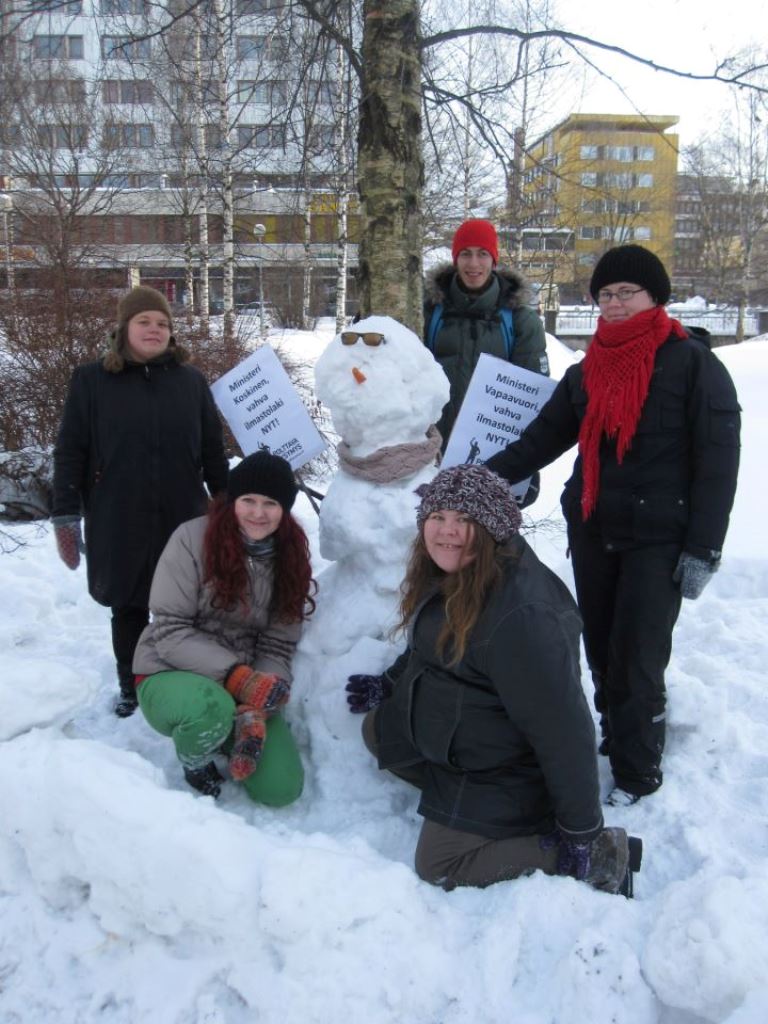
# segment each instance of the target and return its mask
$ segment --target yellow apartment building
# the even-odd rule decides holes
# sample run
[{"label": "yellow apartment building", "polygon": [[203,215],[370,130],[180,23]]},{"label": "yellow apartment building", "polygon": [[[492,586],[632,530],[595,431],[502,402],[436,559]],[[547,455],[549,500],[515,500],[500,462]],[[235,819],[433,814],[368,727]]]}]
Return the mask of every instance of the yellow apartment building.
[{"label": "yellow apartment building", "polygon": [[668,131],[679,122],[676,116],[652,115],[574,114],[556,126],[527,149],[522,188],[526,223],[522,231],[522,266],[533,281],[542,285],[558,283],[564,301],[578,300],[584,293],[595,262],[608,247],[627,242],[637,242],[654,251],[672,270],[674,243],[678,135]]}]

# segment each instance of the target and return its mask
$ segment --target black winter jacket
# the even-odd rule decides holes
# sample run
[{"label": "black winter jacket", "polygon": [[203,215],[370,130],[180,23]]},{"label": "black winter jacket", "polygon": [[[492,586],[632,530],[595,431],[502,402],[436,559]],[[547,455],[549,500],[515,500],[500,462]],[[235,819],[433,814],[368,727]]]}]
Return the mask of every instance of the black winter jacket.
[{"label": "black winter jacket", "polygon": [[498,269],[493,272],[491,286],[477,296],[471,296],[459,289],[457,272],[453,264],[442,264],[430,274],[426,283],[425,321],[423,338],[426,345],[433,310],[437,304],[442,304],[443,317],[432,351],[448,377],[451,387],[449,402],[444,409],[438,427],[446,444],[480,355],[485,353],[503,359],[507,359],[504,338],[497,310],[504,306],[513,309],[514,345],[509,363],[538,373],[549,374],[544,327],[535,310],[526,305],[526,286],[523,276],[510,269]]},{"label": "black winter jacket", "polygon": [[[694,338],[679,339],[673,336],[658,349],[649,389],[634,438],[620,465],[617,460],[615,441],[603,438],[600,451],[600,477],[597,507],[583,528],[599,532],[607,551],[654,544],[676,543],[694,556],[707,559],[722,549],[735,493],[739,459],[740,414],[734,385],[725,367],[703,343]],[[582,385],[582,365],[571,365],[546,405],[517,441],[488,460],[486,466],[512,482],[526,478],[533,471],[548,465],[577,442],[580,425],[586,411],[587,397]],[[561,498],[565,517],[572,530],[582,528],[580,501],[582,490],[581,459],[579,455]]]},{"label": "black winter jacket", "polygon": [[575,603],[562,581],[541,563],[524,540],[517,536],[509,545],[503,580],[492,594],[472,633],[464,656],[457,666],[448,668],[436,653],[436,640],[444,620],[443,598],[437,593],[423,603],[411,626],[408,651],[387,671],[394,682],[393,695],[379,706],[375,720],[381,768],[425,762],[426,778],[418,813],[446,826],[492,838],[545,833],[556,825],[570,837],[592,839],[602,826],[593,725],[580,682],[579,641],[581,622]]},{"label": "black winter jacket", "polygon": [[54,453],[53,517],[84,514],[88,583],[91,596],[102,605],[147,607],[153,570],[171,534],[181,523],[205,512],[207,502],[204,481],[213,495],[226,487],[228,467],[223,448],[221,424],[207,383],[198,369],[178,363],[172,351],[145,364],[127,362],[119,373],[108,372],[100,361],[82,365],[73,372]]}]

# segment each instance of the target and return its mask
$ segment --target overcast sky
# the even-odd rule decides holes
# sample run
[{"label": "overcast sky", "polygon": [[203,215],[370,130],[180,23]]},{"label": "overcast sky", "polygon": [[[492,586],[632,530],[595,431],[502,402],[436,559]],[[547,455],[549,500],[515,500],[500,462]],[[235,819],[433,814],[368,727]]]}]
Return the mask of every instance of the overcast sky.
[{"label": "overcast sky", "polygon": [[[624,5],[612,0],[584,0],[579,4],[563,4],[560,8],[561,22],[565,28],[624,48],[656,62],[688,71],[710,73],[717,61],[754,42],[768,50],[768,7],[760,0],[647,0],[635,5]],[[612,75],[613,81],[595,77],[582,93],[574,81],[576,92],[569,97],[570,109],[565,111],[630,113],[637,110],[650,114],[677,114],[681,118],[678,130],[684,145],[717,127],[724,113],[732,107],[729,88],[715,84],[687,82],[669,75],[644,70],[630,62],[607,57],[592,49],[593,60]]]}]

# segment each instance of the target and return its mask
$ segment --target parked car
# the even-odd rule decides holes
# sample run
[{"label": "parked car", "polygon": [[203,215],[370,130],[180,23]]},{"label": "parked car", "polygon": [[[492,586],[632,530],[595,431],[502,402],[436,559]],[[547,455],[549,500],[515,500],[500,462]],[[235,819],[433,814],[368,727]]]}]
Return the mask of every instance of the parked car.
[{"label": "parked car", "polygon": [[[236,305],[236,310],[239,315],[260,318],[262,305],[258,300],[246,303]],[[279,318],[276,309],[272,304],[266,302],[263,304],[265,325],[269,327],[279,326]]]}]

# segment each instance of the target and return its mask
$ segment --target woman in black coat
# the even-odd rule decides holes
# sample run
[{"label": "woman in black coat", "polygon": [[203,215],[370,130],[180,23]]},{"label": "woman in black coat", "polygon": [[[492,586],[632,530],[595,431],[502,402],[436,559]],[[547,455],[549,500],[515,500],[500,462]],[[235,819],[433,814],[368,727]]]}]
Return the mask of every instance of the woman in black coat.
[{"label": "woman in black coat", "polygon": [[584,362],[569,368],[547,404],[519,439],[487,462],[488,467],[513,483],[550,463],[578,442],[579,454],[562,497],[586,651],[595,686],[595,706],[600,713],[603,738],[600,750],[609,756],[616,785],[608,802],[627,805],[661,787],[661,762],[665,736],[665,670],[671,654],[671,637],[683,597],[696,599],[719,564],[737,481],[740,421],[736,392],[726,369],[704,344],[667,315],[663,305],[670,299],[670,280],[660,259],[641,246],[627,245],[608,250],[596,265],[589,288],[602,313]]},{"label": "woman in black coat", "polygon": [[186,357],[173,338],[171,312],[165,297],[153,288],[139,285],[122,298],[118,306],[118,325],[111,337],[111,348],[103,360],[78,367],[73,374],[54,451],[53,521],[59,554],[69,569],[78,567],[82,545],[80,522],[84,516],[88,584],[91,597],[112,609],[112,637],[121,695],[115,712],[122,717],[132,714],[137,706],[131,666],[138,638],[148,621],[148,598],[153,572],[167,541],[178,525],[205,512],[207,503],[206,484],[211,495],[225,489],[228,469],[220,421],[209,389],[200,371],[183,363]]},{"label": "woman in black coat", "polygon": [[408,627],[408,649],[382,677],[350,676],[348,700],[352,711],[367,711],[363,736],[380,765],[421,789],[419,812],[425,818],[416,853],[416,870],[422,879],[451,888],[458,885],[482,886],[540,869],[548,873],[571,874],[607,891],[618,892],[627,878],[628,842],[623,830],[603,828],[598,785],[594,728],[580,682],[579,659],[580,617],[566,585],[541,563],[518,532],[521,514],[505,482],[481,466],[462,466],[442,471],[423,489],[418,518],[420,529],[403,587],[402,620]]}]

